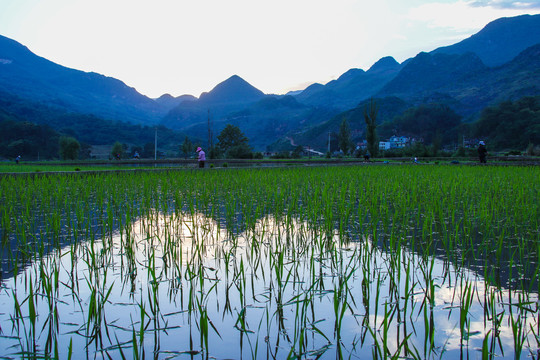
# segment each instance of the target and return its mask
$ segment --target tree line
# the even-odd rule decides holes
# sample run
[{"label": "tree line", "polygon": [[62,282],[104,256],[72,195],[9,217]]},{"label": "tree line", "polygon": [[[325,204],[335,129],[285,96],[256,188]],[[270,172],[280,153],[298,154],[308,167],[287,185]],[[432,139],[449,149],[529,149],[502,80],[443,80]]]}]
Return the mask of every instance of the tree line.
[{"label": "tree line", "polygon": [[[89,157],[91,145],[106,145],[118,142],[125,144],[134,144],[143,148],[151,148],[153,154],[155,131],[159,134],[160,148],[169,151],[176,151],[178,142],[183,137],[181,132],[174,131],[163,126],[146,126],[117,121],[103,119],[93,115],[75,113],[47,105],[26,100],[5,92],[0,92],[0,158],[12,159],[19,155],[28,160],[47,159],[70,158],[76,153],[77,159],[85,159]],[[73,139],[79,143],[79,150],[75,152]],[[64,136],[63,142],[59,141]]]},{"label": "tree line", "polygon": [[[142,158],[154,158],[154,140],[155,130],[159,133],[160,149],[165,149],[174,156],[191,158],[197,146],[204,146],[203,141],[183,135],[161,126],[157,128],[103,120],[91,115],[71,114],[20,100],[10,102],[3,99],[0,103],[0,157],[12,159],[20,155],[26,159],[84,159],[90,157],[90,143],[115,144],[110,156],[132,157],[135,152]],[[362,135],[367,142],[367,150],[374,157],[379,152],[378,141],[394,135],[422,138],[422,143],[417,143],[405,149],[388,151],[385,155],[411,155],[424,156],[435,155],[450,144],[458,144],[463,136],[486,141],[491,151],[511,150],[540,149],[540,95],[513,101],[509,100],[484,109],[477,121],[467,123],[447,105],[434,103],[417,105],[390,119],[378,120],[380,106],[377,100],[372,99],[359,111],[365,131]],[[205,150],[209,158],[246,158],[262,157],[261,153],[254,153],[247,138],[239,127],[228,124],[217,137],[217,143]],[[352,136],[348,118],[343,117],[338,132],[331,135],[331,150],[341,149],[345,154],[352,154],[359,138]],[[58,131],[50,124],[63,125]],[[296,147],[294,155],[298,156],[302,152]],[[40,123],[22,119],[40,119]],[[127,142],[133,144],[130,149]]]},{"label": "tree line", "polygon": [[[362,150],[376,156],[379,151],[378,144],[380,139],[387,139],[394,135],[409,137],[417,140],[404,149],[393,149],[385,152],[385,156],[407,156],[411,155],[424,156],[436,156],[444,150],[448,155],[448,149],[453,148],[463,154],[467,152],[463,148],[463,138],[472,139],[477,142],[482,140],[488,143],[489,148],[493,151],[521,152],[536,153],[540,151],[540,96],[526,97],[513,101],[509,100],[484,109],[480,115],[479,119],[473,122],[463,122],[461,117],[447,105],[438,103],[424,104],[409,108],[399,115],[377,122],[378,106],[377,101],[371,99],[368,103],[363,105],[364,132],[355,138],[351,134],[349,120],[346,116],[342,116],[339,131],[331,136],[337,140],[330,143],[332,151],[339,150],[346,154],[352,154],[355,149],[355,143],[366,139],[368,149]],[[357,117],[352,120],[359,126],[358,112],[354,113],[348,112]]]},{"label": "tree line", "polygon": [[[262,153],[254,153],[252,148],[249,144],[249,139],[244,134],[238,126],[227,124],[217,137],[217,143],[209,148],[206,152],[207,156],[211,159],[225,158],[234,159],[245,159],[258,158],[262,157]],[[181,151],[185,157],[189,156],[196,148],[199,144],[196,145],[192,143],[190,139],[186,136],[181,146]]]}]

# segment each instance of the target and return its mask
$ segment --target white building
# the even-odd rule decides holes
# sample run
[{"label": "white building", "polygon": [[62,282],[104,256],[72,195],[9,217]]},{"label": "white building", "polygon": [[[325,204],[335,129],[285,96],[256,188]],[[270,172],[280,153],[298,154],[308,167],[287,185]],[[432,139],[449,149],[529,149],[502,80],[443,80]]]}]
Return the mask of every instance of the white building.
[{"label": "white building", "polygon": [[389,150],[391,147],[391,143],[388,141],[380,141],[379,144],[379,150]]},{"label": "white building", "polygon": [[388,140],[391,144],[391,148],[403,148],[410,144],[411,140],[410,138],[403,136],[393,136]]}]

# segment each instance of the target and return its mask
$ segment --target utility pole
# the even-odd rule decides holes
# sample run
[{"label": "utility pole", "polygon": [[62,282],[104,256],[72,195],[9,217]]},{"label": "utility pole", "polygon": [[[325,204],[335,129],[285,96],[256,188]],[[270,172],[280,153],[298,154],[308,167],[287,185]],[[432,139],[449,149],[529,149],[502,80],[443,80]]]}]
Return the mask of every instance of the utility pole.
[{"label": "utility pole", "polygon": [[328,153],[330,153],[331,149],[330,151],[331,146],[330,148],[331,138],[331,132],[329,132],[328,139]]},{"label": "utility pole", "polygon": [[208,147],[209,155],[212,151],[213,147],[213,135],[212,128],[213,126],[210,115],[210,110],[208,109]]},{"label": "utility pole", "polygon": [[155,160],[157,160],[157,125],[155,128]]}]

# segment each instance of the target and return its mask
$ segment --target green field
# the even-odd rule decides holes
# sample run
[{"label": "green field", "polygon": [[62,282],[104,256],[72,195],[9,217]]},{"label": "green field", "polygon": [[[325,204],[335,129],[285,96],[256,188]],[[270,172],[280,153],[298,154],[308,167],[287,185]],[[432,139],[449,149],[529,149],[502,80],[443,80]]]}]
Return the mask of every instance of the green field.
[{"label": "green field", "polygon": [[188,358],[407,358],[537,358],[540,345],[539,273],[540,269],[540,167],[375,165],[369,166],[294,167],[118,173],[52,174],[41,176],[4,176],[0,178],[1,261],[0,321],[1,357],[98,358]]}]

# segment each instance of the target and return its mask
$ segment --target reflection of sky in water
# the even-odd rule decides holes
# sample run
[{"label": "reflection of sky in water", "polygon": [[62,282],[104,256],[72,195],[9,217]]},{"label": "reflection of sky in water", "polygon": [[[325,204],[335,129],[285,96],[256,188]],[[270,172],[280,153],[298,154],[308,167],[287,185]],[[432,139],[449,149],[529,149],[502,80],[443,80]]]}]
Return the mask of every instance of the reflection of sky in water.
[{"label": "reflection of sky in water", "polygon": [[[140,220],[114,234],[112,239],[68,246],[25,269],[24,273],[4,283],[0,294],[1,356],[32,349],[32,332],[27,295],[28,285],[32,281],[37,306],[36,335],[39,348],[43,352],[51,324],[48,300],[43,289],[37,290],[40,276],[40,263],[46,264],[47,278],[54,279],[51,264],[59,263],[59,293],[51,305],[56,306],[59,316],[58,338],[60,357],[65,359],[69,342],[73,341],[76,357],[83,357],[80,349],[87,349],[90,358],[106,356],[96,352],[96,341],[91,341],[92,329],[101,329],[97,348],[106,350],[113,358],[118,356],[118,345],[130,358],[134,330],[140,343],[139,330],[143,329],[142,349],[149,358],[155,350],[160,358],[176,355],[180,352],[201,350],[201,308],[212,323],[208,326],[209,354],[217,358],[255,357],[287,357],[292,346],[300,351],[299,343],[302,333],[308,357],[316,357],[318,348],[328,360],[338,356],[340,346],[343,356],[373,357],[373,334],[393,355],[405,340],[410,350],[416,348],[422,358],[456,358],[461,352],[460,313],[461,284],[472,286],[474,298],[468,315],[470,336],[462,351],[478,358],[486,332],[491,329],[491,322],[484,323],[483,301],[486,289],[483,281],[474,272],[463,269],[459,272],[440,259],[428,259],[427,263],[416,254],[403,250],[393,256],[371,246],[369,242],[340,245],[337,236],[330,241],[304,223],[293,222],[288,229],[271,217],[260,220],[254,229],[235,235],[222,230],[215,221],[200,214],[179,217],[154,214],[154,218]],[[424,309],[429,310],[423,273],[431,266],[434,291],[433,323],[435,330],[433,351],[424,353]],[[530,328],[537,329],[537,295],[522,293],[525,301],[532,301],[533,313],[523,313],[528,317],[521,322],[531,343],[525,345],[523,356],[538,348]],[[508,316],[504,316],[499,328],[504,358],[513,358],[514,339]],[[497,313],[510,312],[509,302],[516,303],[520,293],[488,288],[488,295],[497,294]],[[112,287],[110,295],[103,305],[103,317],[96,324],[89,315],[93,288],[103,298]],[[345,305],[339,333],[336,331],[336,300],[338,315]],[[405,294],[406,264],[410,266],[409,296]],[[14,293],[21,306],[22,320],[15,313]],[[391,320],[384,335],[385,306]],[[393,280],[398,285],[399,293],[390,291]],[[498,342],[494,353],[503,358]],[[362,300],[368,289],[370,293],[366,303]],[[393,268],[390,259],[397,261]],[[515,316],[518,309],[512,305]],[[107,249],[111,245],[113,256]]]}]

